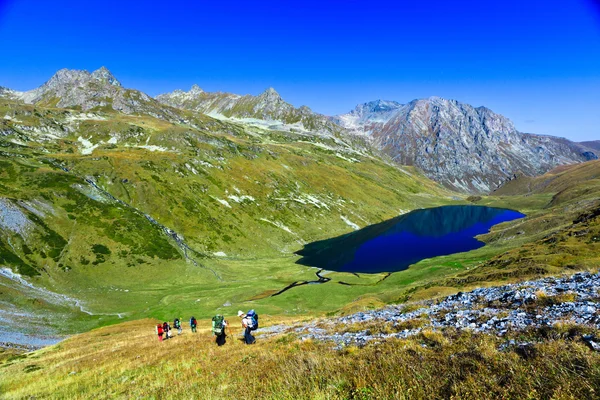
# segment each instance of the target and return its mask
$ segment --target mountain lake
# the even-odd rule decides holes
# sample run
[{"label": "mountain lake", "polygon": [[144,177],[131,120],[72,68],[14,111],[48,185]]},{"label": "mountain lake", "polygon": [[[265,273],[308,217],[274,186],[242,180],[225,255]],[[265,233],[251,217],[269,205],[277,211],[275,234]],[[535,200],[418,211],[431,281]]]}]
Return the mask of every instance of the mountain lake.
[{"label": "mountain lake", "polygon": [[483,247],[485,243],[476,239],[477,235],[487,233],[493,225],[526,217],[522,213],[513,210],[469,205],[458,205],[416,210],[383,222],[334,238],[310,243],[296,253],[303,257],[296,263],[333,271],[355,273],[373,273],[401,271],[424,259],[468,251]]}]

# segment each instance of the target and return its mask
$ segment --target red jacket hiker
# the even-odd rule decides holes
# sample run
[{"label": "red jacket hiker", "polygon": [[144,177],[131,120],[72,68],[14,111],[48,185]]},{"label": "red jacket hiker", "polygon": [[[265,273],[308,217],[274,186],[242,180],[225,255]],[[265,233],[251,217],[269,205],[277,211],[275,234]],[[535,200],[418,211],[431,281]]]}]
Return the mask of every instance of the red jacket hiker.
[{"label": "red jacket hiker", "polygon": [[162,324],[158,324],[156,328],[156,330],[158,337],[159,341],[162,341],[163,339],[163,335],[164,333]]}]

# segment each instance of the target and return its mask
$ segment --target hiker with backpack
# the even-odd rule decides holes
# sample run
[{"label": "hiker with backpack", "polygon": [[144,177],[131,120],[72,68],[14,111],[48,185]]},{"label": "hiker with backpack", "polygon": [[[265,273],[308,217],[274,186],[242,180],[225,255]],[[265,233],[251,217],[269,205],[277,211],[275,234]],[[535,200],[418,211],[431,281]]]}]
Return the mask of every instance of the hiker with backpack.
[{"label": "hiker with backpack", "polygon": [[244,329],[244,342],[247,344],[251,344],[255,343],[255,337],[250,333],[258,328],[258,314],[254,310],[250,310],[246,315],[241,309],[238,313],[238,317],[240,317],[242,322],[242,326]]},{"label": "hiker with backpack", "polygon": [[179,318],[175,318],[174,323],[174,329],[175,327],[178,331],[178,335],[180,335],[182,334],[182,330],[181,321]]},{"label": "hiker with backpack", "polygon": [[198,332],[197,331],[197,321],[193,315],[190,319],[190,323],[191,331],[194,333]]},{"label": "hiker with backpack", "polygon": [[162,327],[165,335],[165,339],[169,339],[171,336],[170,327],[168,323],[169,322],[164,322]]},{"label": "hiker with backpack", "polygon": [[158,323],[156,327],[156,334],[158,335],[158,339],[161,343],[163,340],[163,335],[164,333],[162,324]]},{"label": "hiker with backpack", "polygon": [[219,347],[226,343],[226,336],[227,338],[226,330],[228,326],[228,322],[225,320],[223,315],[218,314],[212,318],[212,331],[215,336],[215,341]]}]

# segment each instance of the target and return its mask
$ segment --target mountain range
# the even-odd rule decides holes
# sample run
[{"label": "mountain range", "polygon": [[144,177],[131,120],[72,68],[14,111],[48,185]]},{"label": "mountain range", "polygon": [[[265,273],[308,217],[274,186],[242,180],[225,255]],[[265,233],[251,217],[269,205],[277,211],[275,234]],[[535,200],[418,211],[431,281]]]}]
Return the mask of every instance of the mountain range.
[{"label": "mountain range", "polygon": [[103,67],[93,72],[62,69],[40,87],[23,93],[2,88],[0,95],[29,104],[89,111],[110,109],[125,114],[145,114],[175,123],[194,126],[194,119],[202,114],[217,119],[261,126],[267,129],[295,132],[312,136],[333,137],[345,146],[390,160],[399,165],[417,166],[428,177],[455,191],[470,193],[488,193],[519,174],[534,176],[542,174],[559,165],[576,163],[597,158],[600,146],[594,142],[575,143],[563,138],[519,132],[510,120],[485,107],[476,107],[456,101],[435,97],[414,100],[405,104],[392,101],[377,100],[359,105],[347,114],[332,116],[321,115],[304,106],[297,108],[283,100],[272,87],[257,96],[205,91],[195,84],[189,91],[176,90],[153,98],[140,91],[124,88],[108,69]]},{"label": "mountain range", "polygon": [[[597,163],[577,163],[595,156],[594,143],[578,144],[562,139],[518,132],[509,120],[486,109],[434,97],[404,104],[388,101],[365,103],[346,115],[327,116],[287,103],[272,88],[257,96],[205,92],[198,88],[153,97],[123,86],[105,67],[93,72],[62,70],[41,86],[28,92],[0,89],[0,318],[0,336],[69,333],[129,318],[161,318],[181,313],[203,317],[258,305],[264,314],[330,312],[348,304],[394,301],[404,295],[408,285],[455,272],[488,271],[496,275],[495,263],[478,264],[502,252],[500,261],[525,266],[510,272],[528,275],[541,270],[519,255],[521,244],[542,239],[597,205]],[[371,274],[356,276],[331,272],[315,277],[315,269],[297,264],[297,252],[309,243],[343,235],[417,209],[470,202],[515,209],[529,216],[522,224],[502,227],[481,239],[490,244],[466,260],[463,255],[420,263],[398,275]],[[527,176],[566,162],[580,167],[547,185],[556,170],[538,179]],[[492,196],[467,196],[495,188],[501,181],[509,181]],[[532,257],[547,258],[544,246],[529,246]],[[330,282],[324,291],[315,284],[326,279]]]}]

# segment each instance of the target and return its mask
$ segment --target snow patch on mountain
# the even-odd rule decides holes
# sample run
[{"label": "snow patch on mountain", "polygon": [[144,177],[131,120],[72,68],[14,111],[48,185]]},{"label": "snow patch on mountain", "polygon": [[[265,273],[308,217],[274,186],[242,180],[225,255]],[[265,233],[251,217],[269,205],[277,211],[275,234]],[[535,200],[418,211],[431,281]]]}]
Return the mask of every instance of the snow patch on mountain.
[{"label": "snow patch on mountain", "polygon": [[352,222],[346,217],[342,215],[339,217],[349,226],[355,230],[359,230],[360,228],[358,225]]},{"label": "snow patch on mountain", "polygon": [[295,234],[293,231],[282,223],[278,221],[271,221],[265,218],[260,218],[260,220],[268,223],[285,231],[291,234]]},{"label": "snow patch on mountain", "polygon": [[80,151],[82,155],[88,155],[92,154],[93,150],[94,150],[102,144],[100,143],[94,144],[88,139],[82,138],[84,137],[79,136],[77,140],[81,143],[82,147],[81,147]]}]

